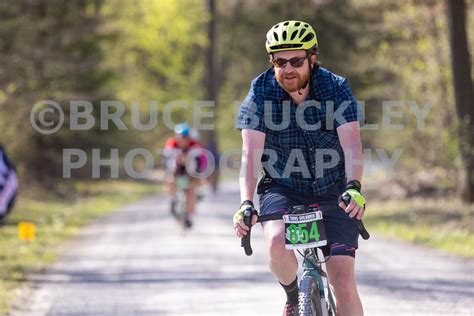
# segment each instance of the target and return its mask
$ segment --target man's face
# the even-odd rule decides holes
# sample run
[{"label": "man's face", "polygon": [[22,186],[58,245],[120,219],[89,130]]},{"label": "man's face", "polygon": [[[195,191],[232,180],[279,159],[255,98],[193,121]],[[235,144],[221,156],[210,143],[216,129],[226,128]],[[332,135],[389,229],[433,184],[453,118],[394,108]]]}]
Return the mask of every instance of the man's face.
[{"label": "man's face", "polygon": [[[308,62],[308,58],[305,58],[307,53],[303,50],[297,50],[293,51],[285,51],[274,53],[273,61],[280,61],[289,60],[293,58],[294,61],[299,61],[300,67],[292,66],[290,62],[287,62],[286,65],[281,65],[281,63],[274,63],[275,77],[281,86],[288,92],[295,92],[304,86],[305,82],[309,80],[310,72],[310,68]],[[314,54],[311,58],[315,58]]]}]

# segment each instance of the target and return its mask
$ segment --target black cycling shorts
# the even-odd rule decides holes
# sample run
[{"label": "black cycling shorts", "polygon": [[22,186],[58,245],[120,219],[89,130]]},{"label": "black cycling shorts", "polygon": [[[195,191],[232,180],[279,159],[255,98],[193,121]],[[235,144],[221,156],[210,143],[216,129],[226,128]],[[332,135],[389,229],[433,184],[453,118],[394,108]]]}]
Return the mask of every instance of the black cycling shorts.
[{"label": "black cycling shorts", "polygon": [[296,205],[305,205],[318,204],[323,213],[323,217],[326,233],[329,243],[330,248],[323,249],[324,255],[347,255],[355,257],[355,251],[358,247],[358,239],[359,235],[357,222],[341,209],[338,204],[338,199],[345,189],[345,181],[339,181],[328,189],[326,193],[319,196],[312,196],[302,193],[293,190],[276,183],[264,184],[262,179],[259,184],[260,211],[259,215],[270,214],[276,212],[284,212]]}]

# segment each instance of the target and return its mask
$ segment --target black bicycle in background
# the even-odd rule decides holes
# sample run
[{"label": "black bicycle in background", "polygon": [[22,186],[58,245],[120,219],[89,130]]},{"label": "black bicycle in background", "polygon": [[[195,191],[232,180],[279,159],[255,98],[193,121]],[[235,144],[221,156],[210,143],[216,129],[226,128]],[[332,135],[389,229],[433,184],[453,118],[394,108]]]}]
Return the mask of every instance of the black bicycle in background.
[{"label": "black bicycle in background", "polygon": [[[326,235],[323,220],[323,214],[319,207],[299,205],[293,207],[288,214],[277,213],[259,216],[257,222],[263,222],[271,220],[283,220],[285,224],[285,248],[293,250],[297,250],[299,254],[303,256],[303,273],[299,283],[299,288],[298,307],[300,316],[336,316],[336,301],[331,284],[323,266],[326,261],[321,250],[317,250],[328,245],[328,241]],[[241,245],[248,256],[252,255],[251,240],[251,230],[249,230],[246,236],[242,236]],[[363,239],[368,239],[370,236],[360,220],[356,220],[358,221],[359,232]],[[252,212],[249,210],[244,213],[244,221],[247,226],[251,227]],[[349,201],[344,201],[347,205]]]}]

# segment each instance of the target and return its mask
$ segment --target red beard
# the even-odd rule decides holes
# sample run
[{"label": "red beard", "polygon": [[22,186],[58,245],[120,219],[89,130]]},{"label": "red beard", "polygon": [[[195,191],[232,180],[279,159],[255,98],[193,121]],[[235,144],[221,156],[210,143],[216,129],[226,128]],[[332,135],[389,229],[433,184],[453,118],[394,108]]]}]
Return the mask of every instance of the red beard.
[{"label": "red beard", "polygon": [[279,83],[287,92],[292,93],[290,92],[295,92],[304,87],[309,78],[309,74],[307,73],[303,76],[301,76],[298,72],[294,71],[295,72],[283,73],[280,75],[276,75],[276,79]]}]

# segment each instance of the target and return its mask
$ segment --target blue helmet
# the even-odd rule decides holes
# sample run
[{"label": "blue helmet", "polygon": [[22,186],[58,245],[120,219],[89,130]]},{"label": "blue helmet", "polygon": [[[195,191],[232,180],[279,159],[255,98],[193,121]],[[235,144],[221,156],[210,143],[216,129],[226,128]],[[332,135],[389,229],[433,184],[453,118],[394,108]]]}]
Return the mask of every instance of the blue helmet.
[{"label": "blue helmet", "polygon": [[191,130],[188,124],[186,123],[179,123],[181,124],[177,124],[174,129],[176,135],[180,135],[184,137],[189,137],[190,135]]}]

